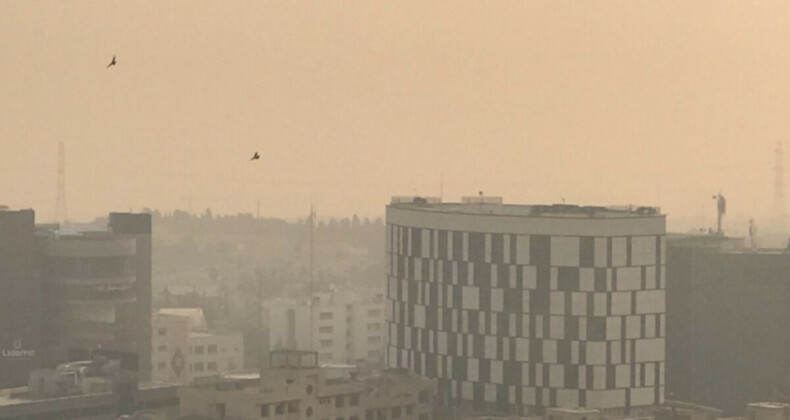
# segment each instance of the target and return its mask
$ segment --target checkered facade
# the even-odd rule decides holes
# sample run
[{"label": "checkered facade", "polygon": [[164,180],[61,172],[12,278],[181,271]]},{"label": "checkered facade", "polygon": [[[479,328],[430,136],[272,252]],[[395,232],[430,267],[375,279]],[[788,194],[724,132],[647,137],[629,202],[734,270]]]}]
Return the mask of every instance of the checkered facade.
[{"label": "checkered facade", "polygon": [[510,234],[503,232],[477,232],[397,225],[388,221],[386,229],[388,320],[388,366],[403,368],[446,382],[454,399],[519,407],[566,407],[617,408],[653,405],[663,402],[665,359],[665,238],[663,233],[628,236],[586,236]]}]

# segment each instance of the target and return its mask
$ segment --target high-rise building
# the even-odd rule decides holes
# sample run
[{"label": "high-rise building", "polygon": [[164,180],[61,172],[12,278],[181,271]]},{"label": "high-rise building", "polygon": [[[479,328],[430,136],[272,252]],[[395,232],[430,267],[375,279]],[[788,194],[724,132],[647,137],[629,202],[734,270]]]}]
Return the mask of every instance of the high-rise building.
[{"label": "high-rise building", "polygon": [[36,259],[34,229],[34,214],[33,210],[11,211],[4,207],[0,207],[0,388],[19,386],[27,383],[29,372],[38,365],[42,348],[41,338],[42,318],[42,295],[43,291],[40,272]]},{"label": "high-rise building", "polygon": [[692,236],[678,235],[668,239],[667,290],[667,315],[670,328],[667,337],[667,390],[673,393],[675,399],[721,408],[728,415],[740,415],[749,402],[780,399],[790,394],[790,335],[787,330],[790,319],[790,281],[790,256],[782,249],[744,249],[741,241],[715,235]]},{"label": "high-rise building", "polygon": [[439,203],[437,199],[400,197],[387,206],[386,248],[387,267],[388,364],[439,379],[439,398],[445,406],[463,405],[475,411],[523,414],[542,413],[546,407],[586,407],[613,411],[661,404],[664,400],[665,342],[665,218],[656,207],[583,207],[568,205],[504,205],[499,197],[465,197],[462,203]]},{"label": "high-rise building", "polygon": [[123,361],[127,368],[137,372],[141,380],[147,380],[150,374],[151,342],[151,234],[150,215],[113,213],[110,217],[109,230],[100,232],[63,233],[58,230],[40,229],[38,246],[46,291],[46,331],[52,359],[56,361],[87,359],[95,352],[109,353]]},{"label": "high-rise building", "polygon": [[108,231],[96,232],[66,233],[56,225],[35,226],[34,212],[30,210],[16,211],[0,210],[0,371],[0,387],[24,385],[31,370],[40,365],[52,366],[65,361],[90,359],[93,354],[102,353],[122,361],[126,370],[137,372],[140,380],[147,380],[150,373],[151,341],[151,215],[112,213]]}]

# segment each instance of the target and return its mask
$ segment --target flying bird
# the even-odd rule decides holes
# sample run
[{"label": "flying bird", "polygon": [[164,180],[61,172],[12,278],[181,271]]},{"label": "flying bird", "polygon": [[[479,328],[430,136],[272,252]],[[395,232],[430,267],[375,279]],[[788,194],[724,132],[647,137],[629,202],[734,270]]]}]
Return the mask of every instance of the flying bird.
[{"label": "flying bird", "polygon": [[260,156],[257,151],[256,151],[253,156],[250,160],[256,160],[260,159]]},{"label": "flying bird", "polygon": [[116,56],[114,55],[111,61],[107,66],[108,69],[110,67],[116,65]]}]

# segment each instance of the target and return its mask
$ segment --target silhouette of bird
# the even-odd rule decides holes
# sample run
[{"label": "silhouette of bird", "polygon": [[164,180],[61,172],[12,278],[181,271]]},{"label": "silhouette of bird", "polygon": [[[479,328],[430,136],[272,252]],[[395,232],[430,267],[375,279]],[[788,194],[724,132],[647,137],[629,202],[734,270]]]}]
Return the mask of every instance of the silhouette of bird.
[{"label": "silhouette of bird", "polygon": [[108,69],[110,67],[116,65],[116,56],[114,55],[111,61],[107,66]]},{"label": "silhouette of bird", "polygon": [[253,156],[250,160],[256,160],[260,159],[260,156],[257,151],[256,151]]}]

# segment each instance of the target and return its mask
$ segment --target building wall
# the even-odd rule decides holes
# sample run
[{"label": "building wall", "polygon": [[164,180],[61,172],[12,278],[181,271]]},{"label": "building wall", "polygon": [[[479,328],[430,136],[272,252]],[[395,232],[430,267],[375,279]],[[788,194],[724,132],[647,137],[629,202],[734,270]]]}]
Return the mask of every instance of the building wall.
[{"label": "building wall", "polygon": [[389,300],[388,364],[438,379],[445,400],[458,399],[474,402],[478,407],[495,406],[498,411],[516,411],[549,406],[611,408],[659,404],[664,400],[665,274],[665,217],[523,217],[445,212],[390,206],[387,211],[387,296]]},{"label": "building wall", "polygon": [[785,254],[719,252],[692,247],[682,247],[670,245],[668,251],[667,315],[669,328],[667,338],[667,375],[668,391],[673,392],[675,399],[721,408],[729,415],[741,414],[748,402],[773,400],[790,392],[790,351],[790,336],[787,332],[787,326],[790,322],[790,306],[786,305],[790,298],[790,258]]},{"label": "building wall", "polygon": [[204,379],[218,377],[223,374],[242,370],[244,363],[242,333],[228,333],[218,334],[190,331],[188,318],[174,315],[159,315],[153,318],[153,350],[151,379],[158,383],[191,384]]},{"label": "building wall", "polygon": [[161,315],[154,317],[152,324],[152,364],[151,381],[158,383],[187,384],[192,380],[190,369],[189,318],[185,317]]},{"label": "building wall", "polygon": [[401,374],[393,375],[389,374],[373,380],[341,380],[326,378],[327,369],[270,368],[263,371],[259,390],[251,389],[238,389],[233,386],[219,387],[186,387],[179,390],[182,415],[198,415],[213,418],[222,418],[217,414],[223,411],[225,418],[286,420],[293,419],[340,419],[351,420],[376,419],[425,420],[432,419],[435,386],[434,382]]},{"label": "building wall", "polygon": [[333,297],[329,294],[321,294],[312,312],[312,325],[310,321],[311,311],[306,302],[290,300],[274,300],[266,303],[270,334],[269,341],[271,350],[287,349],[318,351],[320,363],[336,363],[379,362],[383,361],[384,339],[386,334],[383,300],[374,301],[367,297],[359,300],[353,297],[345,298],[338,294]]},{"label": "building wall", "polygon": [[42,336],[42,297],[43,291],[41,277],[37,266],[34,235],[34,214],[33,210],[15,211],[0,211],[0,388],[26,385],[29,371],[37,367],[44,348],[41,344]]},{"label": "building wall", "polygon": [[134,306],[137,302],[135,265],[136,249],[134,240],[106,234],[99,235],[51,236],[39,238],[39,249],[47,292],[47,332],[50,348],[63,351],[60,356],[53,354],[53,359],[66,358],[66,351],[91,351],[99,349],[129,354],[131,359],[136,357],[138,348],[137,337],[124,321],[123,306]]},{"label": "building wall", "polygon": [[243,355],[243,338],[241,333],[212,334],[208,333],[191,333],[189,343],[190,350],[189,363],[191,376],[193,381],[199,380],[200,378],[215,377],[221,374],[235,372],[241,370],[244,364]]},{"label": "building wall", "polygon": [[110,213],[109,218],[109,230],[115,234],[120,236],[134,239],[136,243],[136,288],[137,298],[135,303],[126,307],[130,315],[124,318],[129,321],[124,323],[133,330],[136,338],[138,357],[138,370],[141,380],[149,380],[148,376],[151,370],[151,359],[152,279],[152,223],[150,214],[120,213]]}]

